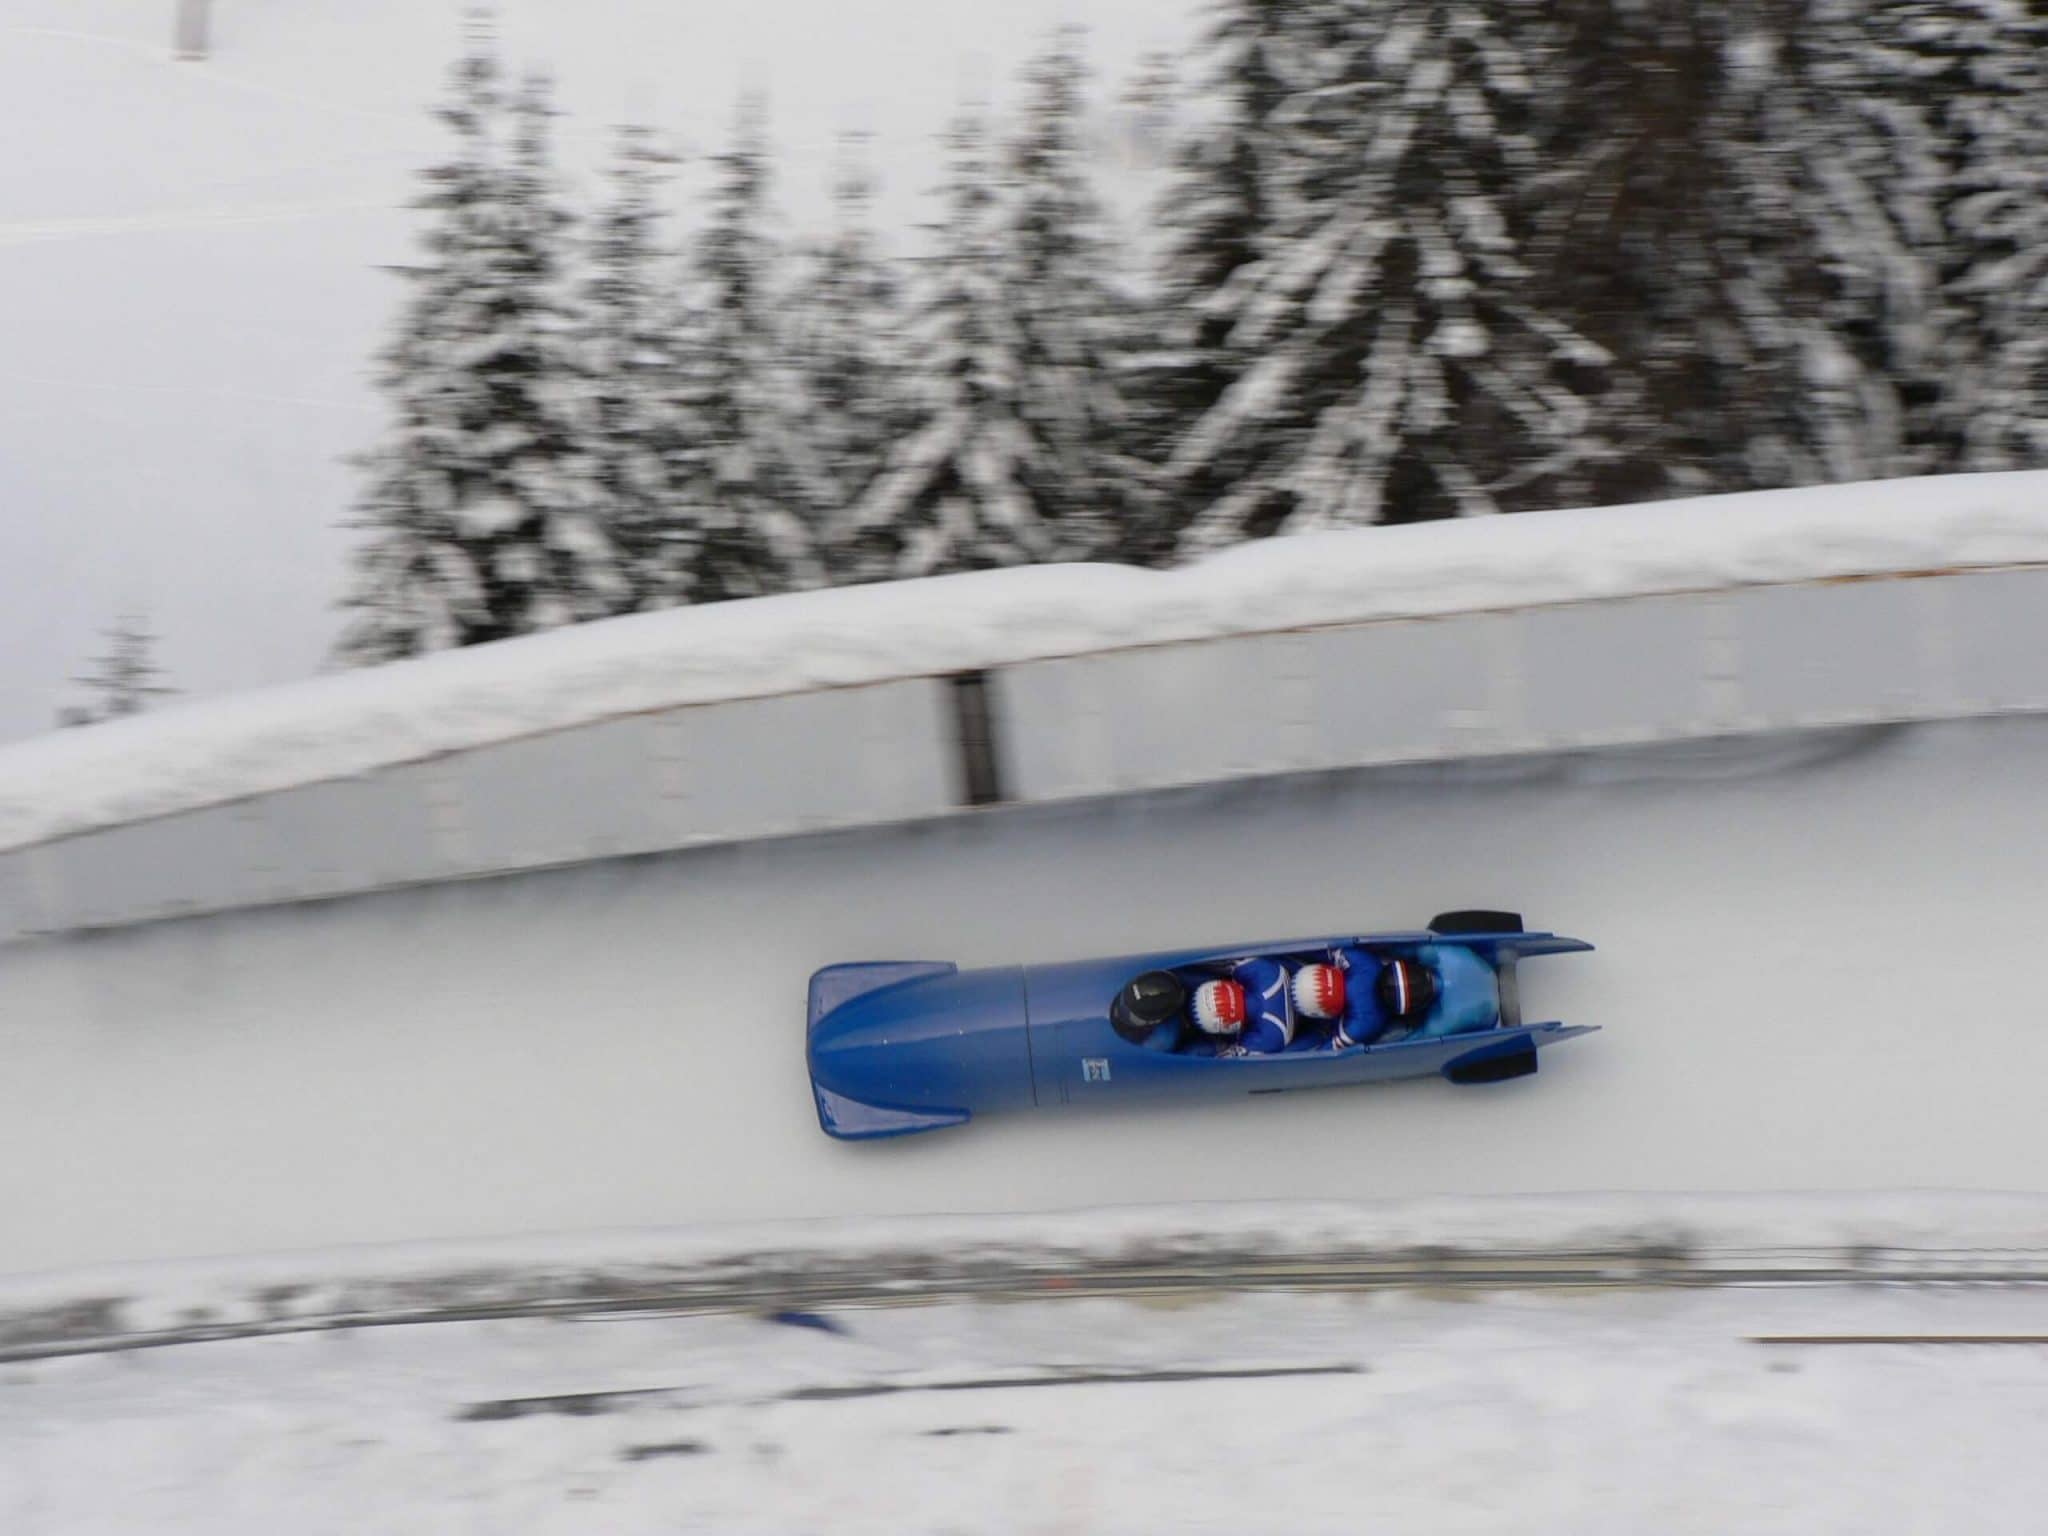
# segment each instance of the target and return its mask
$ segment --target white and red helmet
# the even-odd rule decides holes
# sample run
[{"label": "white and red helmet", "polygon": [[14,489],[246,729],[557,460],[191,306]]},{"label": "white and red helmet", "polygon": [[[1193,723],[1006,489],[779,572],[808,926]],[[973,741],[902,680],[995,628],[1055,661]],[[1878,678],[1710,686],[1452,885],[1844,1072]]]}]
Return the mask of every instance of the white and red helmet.
[{"label": "white and red helmet", "polygon": [[1213,980],[1203,984],[1196,990],[1191,1003],[1191,1013],[1197,1028],[1211,1035],[1234,1035],[1240,1032],[1246,1019],[1246,997],[1243,985],[1233,980]]},{"label": "white and red helmet", "polygon": [[1291,983],[1291,995],[1297,1015],[1314,1020],[1331,1020],[1342,1014],[1346,995],[1345,973],[1335,965],[1315,963],[1301,966],[1294,974]]}]

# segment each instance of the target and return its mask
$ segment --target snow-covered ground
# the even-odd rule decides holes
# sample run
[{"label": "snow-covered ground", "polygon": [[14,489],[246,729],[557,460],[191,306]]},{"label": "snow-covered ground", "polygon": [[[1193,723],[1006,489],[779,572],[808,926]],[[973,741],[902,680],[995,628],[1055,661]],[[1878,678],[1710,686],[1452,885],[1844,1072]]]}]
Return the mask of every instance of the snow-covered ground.
[{"label": "snow-covered ground", "polygon": [[219,1344],[0,1367],[0,1527],[13,1536],[507,1532],[940,1533],[1173,1531],[1639,1533],[2036,1533],[2048,1489],[2038,1450],[2048,1431],[2048,1346],[1759,1343],[1786,1335],[2048,1335],[2048,1296],[2038,1289],[1864,1289],[1528,1294],[1223,1295],[1165,1306],[1086,1300],[830,1314],[836,1332],[743,1316],[465,1324]]},{"label": "snow-covered ground", "polygon": [[[0,1270],[720,1220],[1029,1211],[1180,1201],[1585,1191],[1966,1189],[2044,1192],[2039,1084],[2048,1077],[2048,1033],[2034,1023],[2048,821],[2041,794],[2048,721],[2011,720],[1751,742],[1582,760],[1389,770],[704,852],[9,947],[0,976]],[[1450,907],[1498,903],[1600,947],[1527,967],[1527,1011],[1604,1028],[1551,1054],[1537,1078],[1475,1092],[1436,1082],[1089,1116],[1025,1115],[894,1143],[848,1147],[818,1132],[803,1063],[804,978],[823,963],[888,954],[996,963],[1348,928],[1403,927]]]},{"label": "snow-covered ground", "polygon": [[1502,519],[1377,528],[1259,541],[1167,573],[1104,565],[1039,567],[809,593],[641,615],[154,712],[87,731],[60,732],[0,750],[0,850],[129,819],[180,811],[627,714],[1175,641],[1652,594],[2048,562],[2048,470],[1831,486]]},{"label": "snow-covered ground", "polygon": [[[381,422],[367,373],[402,291],[384,268],[413,258],[415,172],[444,153],[444,131],[427,115],[460,42],[465,0],[210,0],[215,48],[202,63],[170,57],[176,0],[5,0],[0,15],[0,740],[41,731],[122,607],[148,607],[173,681],[199,695],[312,673],[334,640],[348,539],[339,525],[354,491],[343,457],[371,445]],[[883,178],[881,222],[907,235],[923,217],[940,168],[936,134],[969,94],[1007,101],[1016,68],[1059,22],[1086,22],[1107,99],[1148,51],[1175,46],[1193,22],[1194,0],[1007,0],[996,6],[897,0],[879,8],[820,0],[754,0],[726,7],[661,0],[495,0],[508,65],[550,68],[559,83],[561,161],[585,189],[620,120],[646,121],[696,159],[685,180],[690,197],[704,187],[702,156],[723,145],[743,90],[767,94],[785,232],[804,236],[822,227],[838,135],[866,131]],[[1134,221],[1143,217],[1148,185],[1106,145],[1104,163]]]}]

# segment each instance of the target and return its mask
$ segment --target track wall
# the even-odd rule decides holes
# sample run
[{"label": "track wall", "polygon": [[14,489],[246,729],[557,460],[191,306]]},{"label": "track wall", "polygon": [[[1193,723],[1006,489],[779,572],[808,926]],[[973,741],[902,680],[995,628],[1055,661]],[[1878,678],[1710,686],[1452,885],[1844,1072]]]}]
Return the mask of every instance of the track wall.
[{"label": "track wall", "polygon": [[0,941],[599,861],[619,856],[956,817],[997,801],[1028,805],[1261,777],[1409,762],[1450,761],[2048,710],[2048,568],[2024,567],[1609,600],[1138,647],[1004,667],[974,675],[972,701],[954,678],[922,677],[627,716],[0,852]]}]

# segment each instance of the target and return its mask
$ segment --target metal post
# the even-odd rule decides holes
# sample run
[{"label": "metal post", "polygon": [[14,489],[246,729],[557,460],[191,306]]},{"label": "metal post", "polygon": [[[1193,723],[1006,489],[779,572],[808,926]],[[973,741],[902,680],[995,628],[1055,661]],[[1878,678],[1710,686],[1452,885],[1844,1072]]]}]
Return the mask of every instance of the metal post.
[{"label": "metal post", "polygon": [[981,670],[956,674],[951,678],[957,760],[956,803],[971,807],[998,804],[1006,798],[1000,767],[1000,746],[996,734],[994,713],[989,695],[989,675]]},{"label": "metal post", "polygon": [[209,0],[177,0],[174,43],[174,57],[179,60],[201,60],[207,57],[209,48],[208,29]]}]

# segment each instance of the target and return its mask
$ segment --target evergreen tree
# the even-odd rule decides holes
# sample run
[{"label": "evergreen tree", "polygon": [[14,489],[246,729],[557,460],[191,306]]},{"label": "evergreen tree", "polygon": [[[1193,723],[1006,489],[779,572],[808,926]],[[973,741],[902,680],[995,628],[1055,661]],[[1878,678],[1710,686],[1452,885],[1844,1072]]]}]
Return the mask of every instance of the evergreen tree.
[{"label": "evergreen tree", "polygon": [[1004,253],[989,162],[986,125],[978,114],[966,113],[950,129],[941,221],[933,232],[937,250],[922,263],[909,334],[916,365],[910,391],[911,426],[892,446],[881,472],[843,522],[839,541],[863,576],[906,577],[1058,559],[1063,547],[1032,488],[1051,479],[1055,468],[1018,414],[1022,344],[1005,289]]},{"label": "evergreen tree", "polygon": [[1805,155],[1806,209],[1822,303],[1814,316],[1851,365],[1834,370],[1836,387],[1817,390],[1822,473],[1833,480],[1904,474],[1939,466],[1944,457],[1934,405],[1954,360],[1940,280],[1943,246],[1938,191],[1941,179],[1940,135],[1925,106],[1926,70],[1884,33],[1881,10],[1865,0],[1813,0],[1803,14],[1794,52],[1803,88],[1797,97]]},{"label": "evergreen tree", "polygon": [[359,615],[341,645],[346,659],[371,662],[517,635],[616,610],[625,588],[589,487],[574,414],[579,379],[561,287],[561,256],[568,216],[556,197],[548,155],[546,89],[533,80],[507,104],[493,54],[481,46],[457,64],[449,102],[437,114],[456,136],[453,156],[425,174],[429,189],[417,204],[431,216],[423,264],[403,270],[412,292],[379,378],[394,417],[384,444],[360,461],[370,476],[355,521],[369,532],[348,606]]},{"label": "evergreen tree", "polygon": [[57,723],[65,728],[88,725],[139,713],[149,707],[150,701],[176,692],[161,682],[162,673],[154,658],[156,638],[140,614],[121,615],[103,634],[108,649],[91,663],[91,671],[73,680],[90,695],[87,703],[60,710]]},{"label": "evergreen tree", "polygon": [[[891,445],[909,426],[901,293],[895,269],[878,254],[872,223],[874,185],[855,145],[847,145],[834,189],[836,228],[810,255],[791,307],[796,317],[792,346],[803,375],[806,433],[826,491],[817,526],[836,528],[873,485]],[[828,556],[828,580],[846,580],[857,568],[840,569],[837,551]]]},{"label": "evergreen tree", "polygon": [[1738,22],[1724,89],[1729,144],[1742,146],[1730,165],[1745,217],[1738,244],[1723,230],[1758,353],[1777,360],[1793,384],[1775,458],[1747,454],[1743,488],[1853,481],[1903,473],[1913,468],[1897,380],[1926,341],[1933,265],[1912,207],[1919,196],[1912,175],[1922,136],[1906,132],[1886,72],[1873,69],[1864,28],[1865,0],[1771,0]]},{"label": "evergreen tree", "polygon": [[1125,388],[1136,306],[1108,278],[1111,255],[1084,163],[1079,124],[1081,65],[1074,39],[1064,35],[1029,68],[1024,119],[1005,157],[1004,196],[996,193],[986,127],[977,114],[965,114],[952,129],[936,252],[924,262],[910,329],[915,358],[911,425],[848,520],[847,538],[869,575],[909,576],[1046,561],[1149,558],[1158,548],[1146,469],[1132,448],[1138,432]]},{"label": "evergreen tree", "polygon": [[1055,558],[1148,560],[1166,553],[1154,516],[1148,470],[1134,451],[1137,426],[1134,404],[1126,395],[1127,369],[1136,350],[1137,303],[1111,278],[1115,257],[1088,173],[1082,136],[1084,66],[1077,33],[1062,32],[1026,70],[1027,95],[1022,123],[1009,151],[1009,199],[1002,294],[1017,343],[1016,407],[1021,422],[1041,451],[1027,484],[1055,544]]},{"label": "evergreen tree", "polygon": [[[1169,459],[1185,434],[1221,401],[1255,358],[1235,342],[1234,285],[1272,241],[1272,193],[1280,173],[1279,132],[1274,118],[1287,95],[1287,81],[1306,73],[1300,54],[1299,0],[1213,0],[1209,22],[1191,61],[1198,80],[1195,108],[1202,116],[1183,130],[1160,215],[1167,232],[1159,286],[1165,356],[1148,394],[1159,421],[1155,442],[1160,459]],[[1174,532],[1222,494],[1242,468],[1226,460],[1202,456],[1168,487]]]},{"label": "evergreen tree", "polygon": [[1947,418],[1960,447],[1958,467],[1988,470],[2048,466],[2048,14],[2019,0],[1970,0],[1942,5],[1925,0],[1888,7],[1916,50],[1944,61],[1940,110],[1947,171],[1940,205],[1952,255],[1944,273],[1944,293],[1955,309],[1967,384],[1950,395]]},{"label": "evergreen tree", "polygon": [[1671,0],[1561,0],[1552,8],[1537,127],[1546,174],[1531,185],[1535,262],[1548,304],[1615,359],[1597,403],[1596,429],[1616,450],[1594,481],[1596,499],[1618,501],[1895,474],[1929,466],[1934,457],[1924,405],[1931,380],[1945,370],[1936,274],[1938,233],[1928,198],[1931,140],[1910,79],[1891,67],[1868,27],[1865,0],[1749,0],[1708,8]]},{"label": "evergreen tree", "polygon": [[1171,467],[1177,481],[1229,487],[1186,531],[1191,551],[1268,533],[1485,512],[1570,499],[1601,452],[1582,390],[1609,358],[1543,303],[1526,260],[1525,190],[1539,177],[1523,38],[1512,27],[1530,9],[1499,0],[1448,0],[1421,8],[1380,0],[1306,0],[1294,21],[1302,66],[1274,114],[1277,167],[1267,178],[1272,234],[1255,262],[1230,281],[1214,305],[1232,323],[1228,344],[1253,361],[1178,446]]},{"label": "evergreen tree", "polygon": [[609,195],[592,222],[580,314],[580,363],[589,380],[583,421],[600,521],[619,554],[626,610],[659,607],[687,599],[699,544],[697,524],[677,511],[688,505],[701,429],[687,405],[677,298],[668,282],[656,196],[675,161],[656,147],[646,128],[620,128],[617,150],[608,172]]},{"label": "evergreen tree", "polygon": [[684,398],[699,438],[686,492],[675,508],[693,552],[676,599],[694,604],[770,594],[815,585],[819,577],[813,511],[828,494],[802,433],[801,382],[789,352],[777,286],[776,249],[768,233],[768,165],[759,107],[746,106],[732,147],[714,159],[718,177],[708,219],[691,264],[691,292],[680,339],[686,381]]},{"label": "evergreen tree", "polygon": [[1821,114],[1815,205],[1824,269],[1857,300],[1846,308],[1855,335],[1879,341],[1865,352],[1900,398],[1908,469],[2010,468],[2048,458],[2048,347],[2042,323],[2048,312],[2048,89],[2048,18],[2010,0],[1816,0],[1804,14],[1804,41],[1816,78],[1815,100],[1835,110]]}]

